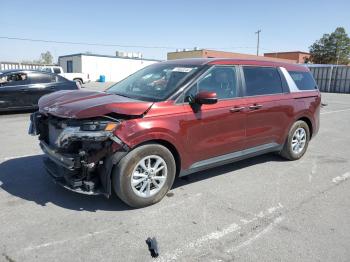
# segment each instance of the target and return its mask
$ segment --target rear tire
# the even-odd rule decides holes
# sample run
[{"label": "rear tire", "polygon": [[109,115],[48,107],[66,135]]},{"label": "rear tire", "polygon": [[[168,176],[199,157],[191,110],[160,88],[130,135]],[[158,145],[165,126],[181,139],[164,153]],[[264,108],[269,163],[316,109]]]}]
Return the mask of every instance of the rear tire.
[{"label": "rear tire", "polygon": [[294,123],[291,128],[289,132],[283,148],[280,154],[283,157],[289,160],[297,160],[301,158],[305,153],[307,149],[309,143],[310,137],[310,133],[309,126],[303,121],[299,120]]},{"label": "rear tire", "polygon": [[146,144],[135,149],[130,152],[113,168],[112,177],[112,182],[114,190],[118,197],[129,206],[136,208],[148,206],[159,202],[171,188],[173,184],[176,172],[176,166],[174,158],[171,152],[164,146],[157,144]]},{"label": "rear tire", "polygon": [[74,81],[78,83],[80,88],[84,87],[81,85],[83,85],[83,81],[80,79],[74,79]]}]

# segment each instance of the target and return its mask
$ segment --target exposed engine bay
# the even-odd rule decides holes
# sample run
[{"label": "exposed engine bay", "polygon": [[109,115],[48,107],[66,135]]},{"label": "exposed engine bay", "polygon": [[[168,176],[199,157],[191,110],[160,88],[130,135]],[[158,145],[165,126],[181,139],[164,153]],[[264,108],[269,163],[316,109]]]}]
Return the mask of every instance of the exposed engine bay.
[{"label": "exposed engine bay", "polygon": [[117,163],[129,150],[128,146],[121,141],[113,132],[118,126],[121,120],[109,116],[105,116],[88,119],[79,119],[61,118],[48,114],[46,115],[39,112],[31,114],[31,124],[29,133],[33,135],[39,135],[40,145],[45,154],[44,164],[48,172],[54,179],[58,183],[70,190],[87,194],[102,194],[109,197],[111,193],[111,181],[110,176],[113,165]]}]

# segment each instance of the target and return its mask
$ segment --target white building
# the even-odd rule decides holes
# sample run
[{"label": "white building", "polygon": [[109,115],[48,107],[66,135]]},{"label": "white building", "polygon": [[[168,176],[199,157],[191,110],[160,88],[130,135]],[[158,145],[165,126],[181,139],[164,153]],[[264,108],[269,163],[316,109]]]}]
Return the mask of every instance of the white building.
[{"label": "white building", "polygon": [[144,67],[154,63],[159,62],[159,60],[145,59],[141,58],[140,53],[129,54],[120,52],[116,52],[118,56],[113,56],[90,54],[83,54],[83,53],[61,56],[58,58],[58,62],[65,72],[83,73],[88,74],[92,81],[96,81],[101,77],[99,76],[104,74],[106,81],[110,81],[117,82],[121,80],[140,69]]}]

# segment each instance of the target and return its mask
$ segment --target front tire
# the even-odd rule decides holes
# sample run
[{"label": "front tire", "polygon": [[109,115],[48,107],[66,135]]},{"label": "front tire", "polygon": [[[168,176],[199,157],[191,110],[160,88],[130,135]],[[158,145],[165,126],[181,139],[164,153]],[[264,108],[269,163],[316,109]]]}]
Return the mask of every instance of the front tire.
[{"label": "front tire", "polygon": [[281,152],[281,156],[289,160],[297,160],[301,158],[305,153],[307,149],[309,143],[310,137],[310,133],[309,126],[303,121],[299,120],[294,123],[289,131],[287,139]]},{"label": "front tire", "polygon": [[118,197],[129,206],[137,208],[148,206],[156,203],[160,201],[170,189],[174,181],[176,170],[176,166],[174,158],[171,152],[164,146],[157,144],[146,144],[135,149],[130,152],[114,167],[112,175],[112,181],[114,190]]}]

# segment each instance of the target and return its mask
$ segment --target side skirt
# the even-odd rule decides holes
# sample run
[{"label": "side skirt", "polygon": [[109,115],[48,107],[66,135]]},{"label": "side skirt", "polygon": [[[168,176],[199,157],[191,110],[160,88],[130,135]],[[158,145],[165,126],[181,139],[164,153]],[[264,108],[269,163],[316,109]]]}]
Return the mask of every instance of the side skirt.
[{"label": "side skirt", "polygon": [[208,159],[197,162],[191,165],[189,169],[181,171],[179,176],[182,177],[190,174],[196,172],[215,167],[242,160],[267,153],[272,152],[281,151],[284,146],[276,143],[269,143],[263,145],[243,150]]}]

